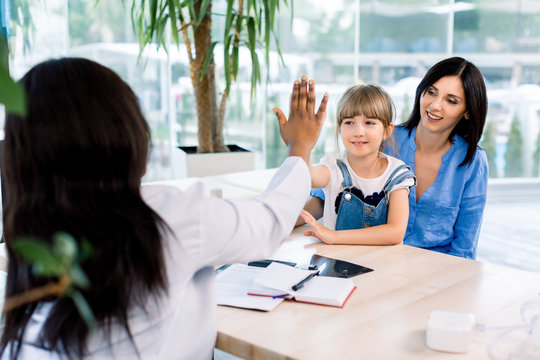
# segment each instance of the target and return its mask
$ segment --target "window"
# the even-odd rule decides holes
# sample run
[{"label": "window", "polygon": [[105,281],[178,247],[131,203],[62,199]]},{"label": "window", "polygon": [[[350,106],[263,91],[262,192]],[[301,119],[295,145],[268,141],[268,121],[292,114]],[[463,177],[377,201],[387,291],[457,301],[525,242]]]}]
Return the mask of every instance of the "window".
[{"label": "window", "polygon": [[[325,91],[330,95],[327,120],[313,158],[316,162],[325,152],[336,150],[335,117],[336,102],[348,86],[359,81],[378,82],[386,88],[395,101],[397,124],[407,118],[412,106],[416,86],[429,67],[443,58],[454,55],[463,56],[477,65],[484,75],[488,89],[489,105],[487,124],[482,143],[490,161],[490,192],[479,249],[494,239],[493,232],[504,213],[497,215],[504,205],[539,218],[538,203],[531,200],[540,194],[538,179],[540,172],[540,4],[534,0],[502,0],[488,1],[466,0],[413,0],[405,1],[379,0],[369,1],[336,0],[332,1],[294,0],[294,18],[291,28],[290,11],[283,5],[277,29],[285,67],[280,66],[278,53],[272,53],[268,82],[259,87],[256,98],[250,100],[248,60],[231,91],[225,130],[226,140],[257,151],[257,168],[277,167],[286,155],[271,108],[276,105],[286,111],[292,82],[305,73],[316,80],[319,99]],[[131,29],[129,11],[122,7],[122,2],[85,0],[51,0],[46,3],[35,0],[28,3],[35,28],[25,37],[23,28],[17,27],[12,40],[12,69],[15,77],[19,77],[34,64],[47,58],[71,55],[91,58],[116,70],[137,92],[154,135],[153,150],[146,180],[168,179],[172,176],[171,152],[177,144],[196,145],[196,126],[193,97],[187,62],[183,49],[170,48],[169,54],[152,46],[146,49],[143,64],[138,62],[138,46]],[[511,224],[539,234],[539,229],[512,217]],[[214,9],[224,8],[224,0],[215,0]],[[222,20],[216,18],[214,31],[219,31]],[[540,255],[534,244],[532,254]],[[217,57],[218,72],[223,70]],[[507,234],[518,241],[515,234]]]}]

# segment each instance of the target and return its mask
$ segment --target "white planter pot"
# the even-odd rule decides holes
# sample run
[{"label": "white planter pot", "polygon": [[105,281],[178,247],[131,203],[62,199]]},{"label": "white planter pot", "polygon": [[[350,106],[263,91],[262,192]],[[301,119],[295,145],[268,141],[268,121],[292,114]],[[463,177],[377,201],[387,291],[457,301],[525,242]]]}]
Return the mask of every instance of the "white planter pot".
[{"label": "white planter pot", "polygon": [[227,145],[231,151],[230,152],[210,153],[197,153],[195,146],[179,146],[173,154],[173,172],[175,178],[195,177],[199,177],[254,170],[255,156],[254,152],[245,149],[236,145]]}]

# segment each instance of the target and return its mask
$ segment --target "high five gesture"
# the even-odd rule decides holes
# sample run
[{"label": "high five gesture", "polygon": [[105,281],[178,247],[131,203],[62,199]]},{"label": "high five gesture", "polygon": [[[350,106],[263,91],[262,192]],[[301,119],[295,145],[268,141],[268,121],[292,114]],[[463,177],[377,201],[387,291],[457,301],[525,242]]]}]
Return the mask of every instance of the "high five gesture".
[{"label": "high five gesture", "polygon": [[308,80],[307,76],[302,76],[301,81],[295,80],[290,98],[289,120],[277,106],[273,110],[277,117],[280,129],[280,133],[283,140],[288,147],[288,156],[300,156],[309,164],[310,154],[316,143],[320,133],[326,114],[326,108],[328,100],[328,94],[324,95],[322,100],[316,113],[315,112],[316,94],[315,96],[315,84],[313,80]]}]

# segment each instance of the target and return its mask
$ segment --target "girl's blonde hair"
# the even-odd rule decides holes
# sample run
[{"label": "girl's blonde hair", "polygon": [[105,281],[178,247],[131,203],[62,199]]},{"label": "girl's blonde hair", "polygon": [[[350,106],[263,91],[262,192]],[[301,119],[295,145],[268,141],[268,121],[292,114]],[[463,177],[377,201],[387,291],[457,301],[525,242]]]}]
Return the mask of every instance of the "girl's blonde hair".
[{"label": "girl's blonde hair", "polygon": [[[337,139],[339,139],[340,129],[344,119],[356,116],[363,116],[380,120],[385,130],[387,130],[393,120],[395,112],[395,107],[391,98],[383,88],[375,84],[360,84],[349,87],[338,102],[336,115],[337,123],[336,131]],[[388,139],[381,144],[381,151],[383,150],[385,143],[389,143],[393,147],[391,135]]]}]

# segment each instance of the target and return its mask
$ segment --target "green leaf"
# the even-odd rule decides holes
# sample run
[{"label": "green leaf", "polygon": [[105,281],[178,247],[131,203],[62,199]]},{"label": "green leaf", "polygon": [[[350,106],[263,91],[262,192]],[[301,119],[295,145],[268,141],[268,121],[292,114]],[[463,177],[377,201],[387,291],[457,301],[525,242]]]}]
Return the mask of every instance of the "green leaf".
[{"label": "green leaf", "polygon": [[42,241],[29,238],[19,238],[13,242],[12,246],[15,252],[19,254],[23,259],[33,264],[33,271],[35,275],[42,276],[59,276],[65,273],[66,269],[59,258],[55,257],[49,245]]},{"label": "green leaf", "polygon": [[272,28],[274,23],[276,7],[277,9],[279,6],[277,0],[269,0],[270,4],[269,5],[270,16],[269,17],[269,24],[270,28]]},{"label": "green leaf", "polygon": [[173,0],[168,0],[169,16],[170,21],[171,25],[171,34],[172,38],[177,45],[179,45],[179,34],[178,36],[179,31],[177,25],[177,21],[176,10],[175,1]]},{"label": "green leaf", "polygon": [[255,50],[256,46],[256,34],[257,36],[255,25],[255,20],[253,17],[249,17],[247,24],[248,38],[248,47],[250,51]]},{"label": "green leaf", "polygon": [[201,82],[206,73],[209,65],[213,57],[213,55],[214,49],[217,43],[217,41],[212,43],[205,56],[205,57],[202,70],[201,73],[200,80]]},{"label": "green leaf", "polygon": [[236,27],[234,37],[234,42],[231,56],[232,56],[232,77],[235,81],[238,73],[239,65],[239,52],[240,34],[242,33],[243,23],[244,17],[240,16],[236,16]]},{"label": "green leaf", "polygon": [[187,3],[190,16],[191,21],[195,21],[197,19],[197,15],[195,11],[194,2],[194,0],[188,0]]},{"label": "green leaf", "polygon": [[236,24],[235,35],[238,34],[240,34],[236,40],[239,41],[239,37],[242,33],[244,18],[246,17],[237,15],[235,16]]},{"label": "green leaf", "polygon": [[75,239],[69,234],[64,232],[58,232],[53,235],[53,252],[54,256],[60,260],[65,267],[70,267],[73,262],[76,261],[77,253],[77,243]]},{"label": "green leaf", "polygon": [[210,0],[203,0],[201,5],[199,15],[196,22],[195,27],[196,28],[198,27],[206,15],[207,13],[207,9],[210,2]]},{"label": "green leaf", "polygon": [[88,289],[90,286],[90,282],[88,278],[82,269],[78,264],[74,264],[71,268],[70,271],[70,275],[73,285],[83,289]]},{"label": "green leaf", "polygon": [[20,86],[12,80],[7,70],[2,66],[0,66],[0,103],[4,104],[7,110],[8,111],[14,114],[24,116],[26,112],[26,101],[24,92]]},{"label": "green leaf", "polygon": [[232,52],[232,77],[235,81],[236,80],[238,72],[239,64],[239,48],[238,46],[234,46]]},{"label": "green leaf", "polygon": [[94,315],[90,307],[85,299],[79,291],[75,290],[70,294],[70,298],[74,301],[75,306],[77,309],[81,317],[85,321],[91,333],[96,329],[96,323]]},{"label": "green leaf", "polygon": [[230,62],[231,60],[231,56],[229,53],[232,42],[235,35],[231,34],[226,39],[224,46],[224,72],[226,84],[226,91],[229,92],[231,84],[232,71]]},{"label": "green leaf", "polygon": [[157,19],[158,0],[150,0],[150,26],[150,33],[151,37],[154,34],[155,30],[155,26]]},{"label": "green leaf", "polygon": [[234,0],[227,0],[227,10],[225,14],[226,16],[225,20],[224,37],[225,38],[230,34],[235,14],[234,9],[233,11]]},{"label": "green leaf", "polygon": [[251,100],[252,100],[255,93],[256,86],[257,84],[260,80],[260,68],[258,56],[255,50],[251,50],[250,53],[252,62],[251,83]]},{"label": "green leaf", "polygon": [[264,27],[265,25],[264,35],[265,53],[265,57],[267,64],[269,61],[270,38],[271,24],[272,24],[271,19],[271,11],[268,7],[268,0],[264,0],[265,6],[265,22]]}]

